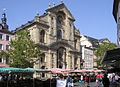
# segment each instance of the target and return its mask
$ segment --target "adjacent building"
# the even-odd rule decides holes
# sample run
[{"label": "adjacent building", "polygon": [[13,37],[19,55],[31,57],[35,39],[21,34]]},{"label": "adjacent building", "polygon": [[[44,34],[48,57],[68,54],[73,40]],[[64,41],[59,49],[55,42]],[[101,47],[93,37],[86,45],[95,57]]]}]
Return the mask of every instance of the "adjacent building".
[{"label": "adjacent building", "polygon": [[97,39],[89,36],[83,35],[81,35],[81,39],[80,40],[81,44],[82,58],[82,64],[81,68],[85,69],[94,70],[92,69],[97,69],[97,63],[96,60],[97,62],[97,57],[95,55],[95,51],[98,47],[99,45],[105,43],[109,43],[110,42],[107,38],[101,39]]},{"label": "adjacent building", "polygon": [[96,56],[94,54],[95,49],[97,48],[99,44],[99,40],[85,35],[81,35],[81,40],[80,38],[81,46],[82,53],[83,67],[81,68],[88,69],[92,69],[92,70],[96,68],[97,65],[95,61],[96,61]]},{"label": "adjacent building", "polygon": [[[8,28],[6,15],[4,12],[2,15],[1,21],[3,22],[0,24],[0,50],[1,52],[4,51],[8,50],[10,48],[9,43],[11,40],[13,36],[13,34],[10,30],[9,32],[9,26]],[[8,56],[0,55],[0,67],[5,67],[9,65],[6,65],[10,63],[10,58]]]},{"label": "adjacent building", "polygon": [[34,19],[16,29],[17,30],[27,29],[30,31],[30,35],[33,41],[37,44],[40,49],[40,50],[42,53],[42,55],[34,66],[34,68],[38,68],[47,69],[54,68],[71,69],[80,69],[81,56],[80,45],[80,31],[75,27],[74,23],[75,19],[67,8],[64,3],[61,3],[61,4],[51,7],[49,5],[49,7],[44,14],[40,16],[41,15],[37,14]]}]

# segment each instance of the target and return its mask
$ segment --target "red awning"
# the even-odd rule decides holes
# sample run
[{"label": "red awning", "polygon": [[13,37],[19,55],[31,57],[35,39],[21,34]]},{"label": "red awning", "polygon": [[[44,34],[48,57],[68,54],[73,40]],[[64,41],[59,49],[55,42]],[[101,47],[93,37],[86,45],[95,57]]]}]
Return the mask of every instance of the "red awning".
[{"label": "red awning", "polygon": [[69,73],[69,70],[62,69],[58,68],[50,68],[52,69],[48,69],[53,73],[62,73],[60,74],[65,73]]}]

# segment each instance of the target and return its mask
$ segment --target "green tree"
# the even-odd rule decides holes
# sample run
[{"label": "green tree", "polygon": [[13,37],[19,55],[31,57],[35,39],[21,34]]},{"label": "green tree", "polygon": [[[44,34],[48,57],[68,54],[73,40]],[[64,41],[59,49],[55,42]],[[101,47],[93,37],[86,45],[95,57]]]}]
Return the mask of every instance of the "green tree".
[{"label": "green tree", "polygon": [[26,29],[22,30],[20,30],[15,33],[15,37],[14,40],[11,41],[10,44],[11,49],[7,51],[9,52],[8,53],[11,59],[12,57],[13,61],[13,64],[12,62],[11,66],[16,67],[24,68],[29,67],[33,67],[34,62],[35,64],[36,57],[37,59],[40,55],[40,51],[39,49],[35,44],[33,40],[31,40],[29,31]]},{"label": "green tree", "polygon": [[102,43],[104,44],[100,44],[97,49],[96,48],[95,54],[97,58],[96,60],[97,64],[97,68],[103,67],[104,65],[102,62],[102,61],[104,57],[104,55],[106,51],[114,49],[116,46],[116,44],[114,43]]},{"label": "green tree", "polygon": [[0,53],[0,58],[6,59],[6,64],[10,65],[8,64],[10,64],[9,60],[9,56],[7,52],[3,50],[1,50]]}]

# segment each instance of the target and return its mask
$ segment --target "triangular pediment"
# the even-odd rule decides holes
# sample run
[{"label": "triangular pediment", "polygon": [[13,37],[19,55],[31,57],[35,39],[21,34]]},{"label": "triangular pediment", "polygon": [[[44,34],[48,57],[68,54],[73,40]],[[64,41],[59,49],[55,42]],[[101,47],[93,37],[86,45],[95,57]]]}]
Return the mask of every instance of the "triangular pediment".
[{"label": "triangular pediment", "polygon": [[51,8],[50,8],[45,11],[50,12],[56,13],[60,11],[63,11],[68,17],[69,18],[74,21],[75,21],[75,20],[71,13],[67,8],[64,3],[60,4]]}]

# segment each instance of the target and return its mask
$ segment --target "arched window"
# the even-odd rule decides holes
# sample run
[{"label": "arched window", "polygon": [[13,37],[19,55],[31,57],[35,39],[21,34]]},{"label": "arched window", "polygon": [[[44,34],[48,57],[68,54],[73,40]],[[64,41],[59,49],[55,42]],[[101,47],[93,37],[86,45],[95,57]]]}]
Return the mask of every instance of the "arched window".
[{"label": "arched window", "polygon": [[57,40],[62,39],[62,31],[61,30],[57,30],[57,39],[59,39]]},{"label": "arched window", "polygon": [[40,42],[43,43],[44,43],[45,33],[45,31],[43,29],[40,33]]},{"label": "arched window", "polygon": [[44,63],[45,61],[45,54],[42,54],[40,60],[41,63]]},{"label": "arched window", "polygon": [[64,20],[65,22],[66,15],[63,11],[59,11],[57,14],[57,24],[60,25],[64,25]]},{"label": "arched window", "polygon": [[74,45],[76,50],[77,43],[77,40],[78,39],[74,40]]},{"label": "arched window", "polygon": [[63,24],[63,18],[60,14],[57,18],[57,23],[61,25]]},{"label": "arched window", "polygon": [[78,59],[75,55],[74,63],[75,67],[76,70],[78,67],[77,63]]}]

